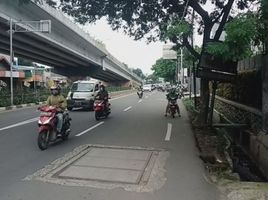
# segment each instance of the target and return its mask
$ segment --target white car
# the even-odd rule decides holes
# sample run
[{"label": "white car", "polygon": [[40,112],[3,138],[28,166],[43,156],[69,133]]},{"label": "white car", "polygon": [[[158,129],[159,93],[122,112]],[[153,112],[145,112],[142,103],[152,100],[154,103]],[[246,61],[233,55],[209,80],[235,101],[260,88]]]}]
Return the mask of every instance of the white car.
[{"label": "white car", "polygon": [[152,86],[148,84],[143,86],[143,91],[147,91],[151,92],[152,90]]}]

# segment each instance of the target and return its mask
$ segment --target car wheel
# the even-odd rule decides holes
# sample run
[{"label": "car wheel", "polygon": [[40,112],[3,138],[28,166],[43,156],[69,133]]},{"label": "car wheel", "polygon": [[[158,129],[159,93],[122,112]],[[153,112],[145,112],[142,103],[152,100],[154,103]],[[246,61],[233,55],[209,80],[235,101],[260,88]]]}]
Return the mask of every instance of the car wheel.
[{"label": "car wheel", "polygon": [[67,107],[68,112],[69,111],[72,111],[73,108],[71,107]]}]

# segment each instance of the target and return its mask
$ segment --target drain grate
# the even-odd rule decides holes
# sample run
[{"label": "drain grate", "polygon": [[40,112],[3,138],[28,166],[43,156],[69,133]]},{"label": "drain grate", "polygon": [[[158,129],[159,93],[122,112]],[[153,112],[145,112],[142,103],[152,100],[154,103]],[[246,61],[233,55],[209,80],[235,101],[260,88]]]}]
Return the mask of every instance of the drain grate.
[{"label": "drain grate", "polygon": [[[155,152],[151,151],[130,149],[107,148],[103,148],[91,147],[89,151],[73,162],[62,169],[52,177],[56,178],[82,180],[98,181],[118,183],[139,184],[145,172],[145,170],[149,163],[153,161],[152,156]],[[149,172],[147,169],[147,173]]]},{"label": "drain grate", "polygon": [[129,191],[135,191],[140,192],[149,191],[153,191],[162,187],[166,180],[164,166],[169,153],[162,149],[135,147],[124,147],[112,146],[96,145],[87,144],[78,147],[71,152],[58,159],[31,175],[27,176],[24,180],[36,180],[68,186],[83,186],[98,188],[115,188],[119,187]]}]

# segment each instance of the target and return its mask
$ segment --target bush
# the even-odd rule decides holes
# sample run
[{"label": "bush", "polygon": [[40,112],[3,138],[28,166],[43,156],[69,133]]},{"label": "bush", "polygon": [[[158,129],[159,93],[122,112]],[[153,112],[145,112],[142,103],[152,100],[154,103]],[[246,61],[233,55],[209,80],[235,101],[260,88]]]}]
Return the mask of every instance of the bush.
[{"label": "bush", "polygon": [[192,116],[196,116],[194,115],[198,114],[199,107],[197,104],[197,110],[194,105],[194,100],[192,99],[187,98],[189,99],[183,99],[183,104],[184,104],[186,108]]},{"label": "bush", "polygon": [[[14,90],[14,95],[13,99],[14,105],[26,104],[31,103],[36,103],[46,101],[48,97],[50,94],[50,90],[46,88],[41,88],[36,90],[36,92],[35,93],[33,89],[25,88],[21,90]],[[10,106],[10,91],[7,89],[3,90],[0,90],[0,107],[5,107]],[[106,89],[110,92],[120,91],[129,89],[130,88],[120,87],[112,87],[110,86]],[[61,92],[63,96],[67,97],[67,96],[69,89],[67,88],[62,88]]]},{"label": "bush", "polygon": [[121,87],[111,86],[107,86],[106,88],[108,92],[113,92],[127,90],[131,88],[127,87]]},{"label": "bush", "polygon": [[[13,99],[14,105],[17,105],[31,103],[35,103],[45,101],[50,93],[51,92],[47,89],[40,89],[36,90],[36,92],[32,89],[28,89],[29,88],[25,89],[19,90],[14,90],[14,94]],[[1,93],[0,100],[0,107],[3,107],[10,106],[10,100],[11,94],[10,96],[10,91],[6,90],[4,90],[0,92]]]}]

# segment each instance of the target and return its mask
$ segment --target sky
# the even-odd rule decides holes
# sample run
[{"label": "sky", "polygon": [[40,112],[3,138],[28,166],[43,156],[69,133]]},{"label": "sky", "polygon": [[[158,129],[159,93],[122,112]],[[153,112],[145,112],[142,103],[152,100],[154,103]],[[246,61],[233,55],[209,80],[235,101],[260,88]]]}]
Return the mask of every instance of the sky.
[{"label": "sky", "polygon": [[105,19],[101,19],[94,24],[86,25],[84,28],[90,35],[104,43],[108,51],[120,61],[125,63],[131,68],[141,68],[144,74],[151,74],[152,72],[150,69],[153,64],[154,64],[156,60],[162,57],[162,47],[163,43],[159,42],[155,42],[153,43],[147,44],[145,39],[138,41],[134,40],[120,31],[113,31],[107,23]]},{"label": "sky", "polygon": [[[90,24],[83,27],[83,29],[87,32],[93,37],[101,41],[105,44],[108,51],[120,61],[125,63],[131,68],[140,68],[143,72],[143,73],[148,75],[152,73],[151,68],[153,64],[155,64],[156,60],[162,57],[162,50],[164,43],[162,42],[152,42],[148,44],[145,39],[139,40],[140,41],[135,41],[131,38],[120,31],[113,31],[107,23],[105,19],[101,19],[94,24]],[[195,39],[197,43],[200,43],[201,39],[200,36]]]}]

